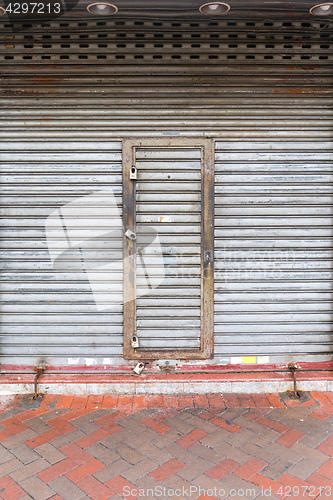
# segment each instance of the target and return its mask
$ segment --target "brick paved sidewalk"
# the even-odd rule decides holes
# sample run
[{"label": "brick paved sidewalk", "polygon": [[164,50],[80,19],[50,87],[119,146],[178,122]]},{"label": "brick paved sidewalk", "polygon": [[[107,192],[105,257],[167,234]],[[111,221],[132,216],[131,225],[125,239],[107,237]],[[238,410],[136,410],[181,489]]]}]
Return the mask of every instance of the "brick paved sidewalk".
[{"label": "brick paved sidewalk", "polygon": [[188,396],[98,396],[80,397],[47,395],[40,401],[33,401],[30,396],[18,396],[11,401],[6,397],[0,398],[0,498],[7,500],[71,500],[88,499],[99,500],[127,498],[162,499],[271,499],[333,499],[333,393],[312,392],[302,401],[288,399],[286,395],[262,394],[245,395],[219,394]]}]

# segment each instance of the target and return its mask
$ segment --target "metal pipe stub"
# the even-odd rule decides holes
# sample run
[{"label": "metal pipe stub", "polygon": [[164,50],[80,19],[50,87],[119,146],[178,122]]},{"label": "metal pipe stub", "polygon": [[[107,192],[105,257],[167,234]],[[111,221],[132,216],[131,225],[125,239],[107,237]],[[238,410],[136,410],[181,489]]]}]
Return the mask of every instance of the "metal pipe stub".
[{"label": "metal pipe stub", "polygon": [[37,399],[39,395],[38,394],[38,380],[43,373],[45,372],[46,368],[45,366],[37,366],[33,369],[36,373],[34,380],[34,394],[33,399]]}]

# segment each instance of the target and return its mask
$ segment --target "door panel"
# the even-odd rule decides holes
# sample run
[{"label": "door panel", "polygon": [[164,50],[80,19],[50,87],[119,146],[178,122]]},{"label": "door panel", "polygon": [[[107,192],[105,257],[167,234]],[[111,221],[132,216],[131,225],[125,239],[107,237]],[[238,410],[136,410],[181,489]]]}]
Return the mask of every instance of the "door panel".
[{"label": "door panel", "polygon": [[124,355],[132,359],[143,359],[182,358],[199,359],[211,357],[213,350],[213,182],[214,147],[212,140],[192,139],[148,139],[144,140],[124,140],[123,146],[124,232]]}]

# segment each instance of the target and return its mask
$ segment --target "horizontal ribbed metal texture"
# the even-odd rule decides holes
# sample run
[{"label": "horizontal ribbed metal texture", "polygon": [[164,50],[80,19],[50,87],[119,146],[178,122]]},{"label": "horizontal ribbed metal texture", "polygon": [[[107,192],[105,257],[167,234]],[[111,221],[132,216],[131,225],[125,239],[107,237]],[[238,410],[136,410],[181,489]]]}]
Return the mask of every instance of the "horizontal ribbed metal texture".
[{"label": "horizontal ribbed metal texture", "polygon": [[[156,267],[154,256],[155,247],[151,249],[151,262],[147,264],[137,255],[137,331],[140,341],[140,347],[151,349],[200,349],[201,284],[201,149],[176,149],[171,147],[167,149],[154,149],[150,150],[140,149],[136,152],[136,165],[138,172],[136,184],[136,211],[137,243],[140,244],[140,237],[147,235],[147,229],[157,231],[165,265]],[[152,281],[151,276],[160,281],[159,286],[148,291],[145,296],[141,296],[140,289]]]},{"label": "horizontal ribbed metal texture", "polygon": [[[40,34],[56,37],[54,51],[42,46],[44,40],[33,40],[33,47],[25,49],[34,59],[23,59],[21,48],[28,31],[12,34],[9,27],[2,30],[7,39],[3,57],[14,56],[2,66],[1,155],[3,191],[1,204],[2,222],[2,292],[1,359],[4,364],[34,364],[43,359],[50,364],[76,365],[118,364],[122,363],[122,304],[100,309],[87,273],[83,268],[55,268],[51,259],[46,227],[48,217],[77,200],[110,190],[120,211],[122,204],[121,141],[123,137],[174,135],[215,137],[216,142],[215,235],[215,362],[228,361],[230,357],[247,355],[270,356],[270,360],[322,359],[332,351],[332,159],[332,83],[329,27],[316,21],[305,27],[300,23],[249,26],[245,23],[232,26],[221,20],[215,25],[185,26],[122,26],[130,45],[116,48],[115,37],[120,27],[108,20],[104,26],[62,27],[54,21]],[[62,36],[74,36],[74,46],[66,49],[71,59],[60,59]],[[81,34],[93,36],[92,46],[87,48],[76,45]],[[147,47],[135,47],[135,34],[144,34],[149,40]],[[155,47],[152,40],[160,32],[167,38],[166,47]],[[121,294],[122,268],[114,270],[113,278]],[[122,235],[113,236],[113,249],[121,255]],[[99,34],[111,39],[109,48],[97,47]],[[106,248],[103,238],[95,260],[104,262]],[[173,34],[186,39],[183,47],[173,47]],[[192,34],[205,38],[202,46],[193,48]],[[212,34],[218,35],[220,47],[210,47]],[[184,182],[182,199],[189,199],[189,184]],[[117,63],[113,58],[124,53],[129,59]],[[184,227],[189,229],[193,219],[187,221],[184,213]],[[98,62],[98,55],[107,55],[107,62]],[[172,55],[181,55],[184,59],[171,61]],[[77,54],[88,55],[77,64]],[[140,54],[148,59],[133,61]],[[155,333],[164,331],[161,322]],[[53,60],[42,59],[42,55],[50,55]]]}]

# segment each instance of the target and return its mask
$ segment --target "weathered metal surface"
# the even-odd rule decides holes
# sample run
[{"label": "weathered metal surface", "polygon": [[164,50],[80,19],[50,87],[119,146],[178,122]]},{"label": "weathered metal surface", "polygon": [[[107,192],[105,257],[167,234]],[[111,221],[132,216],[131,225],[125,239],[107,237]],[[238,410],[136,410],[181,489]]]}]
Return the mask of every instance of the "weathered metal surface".
[{"label": "weathered metal surface", "polygon": [[291,353],[296,349],[308,353],[314,352],[329,353],[332,349],[332,336],[330,332],[332,319],[332,302],[329,292],[332,282],[332,185],[328,175],[332,167],[332,142],[310,142],[299,144],[289,141],[280,143],[246,142],[217,142],[216,165],[216,265],[215,284],[216,330],[221,336],[216,345],[216,351],[222,353],[224,349],[224,342],[234,344],[235,351],[243,353],[256,352],[275,354],[282,351]]},{"label": "weathered metal surface", "polygon": [[[138,234],[138,243],[141,234],[147,237],[149,230],[158,236],[153,247],[142,248],[142,253],[137,252],[135,269],[129,257],[136,249],[130,241],[125,241],[124,266],[125,277],[124,296],[124,357],[131,359],[203,359],[212,357],[214,345],[213,298],[213,238],[214,144],[212,140],[179,138],[123,140],[123,180],[124,188],[123,209],[125,230],[130,225]],[[133,334],[138,336],[141,346],[134,350],[131,341]],[[130,179],[130,167],[137,166],[137,180]],[[156,246],[161,244],[162,261],[156,261]],[[140,298],[140,293],[148,281],[148,292]],[[141,258],[143,254],[146,259],[144,264]]]},{"label": "weathered metal surface", "polygon": [[[333,98],[331,64],[331,27],[321,19],[303,26],[301,21],[247,24],[246,19],[230,26],[225,19],[193,26],[186,20],[176,27],[171,23],[134,25],[132,21],[124,21],[127,47],[116,47],[115,35],[122,30],[110,19],[101,27],[91,20],[85,28],[73,22],[65,28],[55,21],[38,31],[32,47],[22,47],[28,31],[12,34],[10,27],[3,30],[4,36],[18,37],[3,39],[1,81],[4,98],[0,112],[2,148],[1,249],[3,279],[2,292],[1,358],[4,363],[35,365],[40,361],[71,367],[121,365],[123,342],[123,307],[119,304],[98,312],[95,297],[105,301],[122,297],[122,271],[123,231],[114,232],[112,256],[120,265],[106,274],[101,265],[111,256],[109,246],[102,240],[98,248],[86,250],[95,266],[98,292],[94,295],[84,270],[71,268],[73,256],[64,256],[62,269],[54,269],[50,260],[44,224],[50,214],[78,198],[112,187],[118,207],[122,206],[122,161],[121,140],[125,137],[186,136],[216,138],[215,213],[215,363],[228,362],[230,356],[259,355],[278,360],[323,359],[332,353],[332,142]],[[198,211],[185,211],[190,199],[185,189],[172,191],[175,223],[184,222],[182,235],[172,235],[171,243],[187,245],[189,269],[195,269],[195,251],[201,239],[191,230],[201,222]],[[185,292],[169,290],[169,313],[180,299],[184,305],[184,322],[189,318],[186,306],[201,307],[194,287]],[[155,212],[161,207],[155,193],[145,190],[139,203]],[[161,161],[153,167],[156,186],[173,187],[165,178]],[[79,47],[79,36],[89,31],[89,47]],[[193,172],[193,164],[181,159],[184,174]],[[62,35],[72,37],[70,48],[60,47]],[[194,175],[188,187],[200,190],[200,178]],[[157,318],[151,320],[151,329],[164,333]],[[155,34],[164,34],[163,47],[154,45]],[[98,218],[88,217],[87,232],[94,229]],[[139,46],[143,41],[134,37],[146,33],[146,47]],[[140,297],[142,309],[150,306],[149,299]],[[41,46],[49,42],[42,36],[51,36],[52,49]],[[114,62],[117,51],[128,58]],[[183,51],[185,60],[169,59]],[[59,59],[67,48],[71,60]],[[49,51],[54,60],[39,60]],[[36,61],[22,58],[27,54],[36,54]],[[109,47],[96,47],[106,37]],[[141,178],[149,186],[149,170]],[[88,55],[77,64],[73,60],[80,55]],[[182,172],[174,172],[175,178],[182,182]],[[143,51],[146,59],[133,61]],[[202,266],[210,272],[209,261]],[[105,53],[107,60],[96,58]],[[137,223],[144,222],[138,213]]]},{"label": "weathered metal surface", "polygon": [[315,20],[310,16],[309,22],[298,20],[287,22],[280,20],[260,20],[252,21],[202,18],[194,23],[189,20],[176,23],[168,20],[160,21],[145,19],[141,21],[109,19],[87,20],[86,24],[77,19],[66,23],[56,20],[13,34],[11,23],[3,23],[0,38],[3,43],[2,74],[1,80],[8,92],[15,89],[14,75],[25,75],[21,88],[29,92],[35,92],[35,81],[39,86],[38,93],[43,92],[43,88],[57,83],[57,92],[70,92],[66,85],[94,90],[93,86],[121,86],[121,92],[129,92],[124,87],[133,86],[133,74],[139,92],[147,92],[152,85],[167,86],[188,87],[194,84],[187,80],[195,75],[195,84],[208,84],[221,93],[220,87],[228,88],[246,85],[246,79],[251,87],[266,88],[280,92],[282,87],[293,87],[292,93],[306,88],[310,91],[317,92],[318,86],[330,88],[332,81],[330,65],[332,61],[331,43],[332,39],[332,29],[329,22],[322,20]]},{"label": "weathered metal surface", "polygon": [[[158,3],[154,0],[123,0],[115,4],[120,7],[117,13],[111,17],[117,21],[119,26],[124,25],[128,19],[135,20],[139,26],[148,19],[153,20],[157,26],[168,19],[176,25],[182,20],[188,21],[190,18],[195,24],[207,17],[213,24],[222,17],[229,20],[231,27],[234,23],[234,19],[240,20],[245,24],[251,27],[251,22],[256,21],[260,18],[262,25],[270,27],[273,20],[282,24],[283,21],[293,22],[296,18],[306,23],[315,19],[325,21],[329,20],[333,17],[312,16],[309,11],[314,5],[320,3],[312,0],[290,0],[286,2],[274,0],[247,0],[246,4],[243,0],[234,0],[230,2],[231,9],[227,14],[220,16],[213,15],[205,16],[199,11],[199,7],[205,2],[201,0],[184,0],[180,1],[170,0],[164,0]],[[65,21],[70,21],[74,19],[82,26],[90,26],[94,17],[87,9],[88,2],[82,0],[72,3],[73,8],[66,10],[61,17],[64,26],[66,26]],[[36,21],[36,15],[23,15],[14,17],[26,26],[30,22]],[[96,16],[103,27],[107,16]],[[51,25],[52,21],[42,23]]]},{"label": "weathered metal surface", "polygon": [[[245,4],[243,0],[234,0],[230,3],[231,9],[226,15],[203,15],[198,9],[204,2],[200,0],[164,0],[158,3],[154,0],[124,0],[120,2],[115,2],[119,8],[118,12],[111,17],[117,21],[119,26],[124,25],[128,19],[135,19],[138,25],[149,19],[154,21],[157,25],[170,19],[177,26],[179,21],[192,19],[195,24],[207,17],[213,24],[222,17],[228,20],[232,26],[236,18],[251,27],[251,22],[260,19],[262,24],[269,27],[273,21],[282,23],[284,21],[293,22],[296,18],[306,23],[315,19],[325,21],[329,20],[333,17],[312,16],[309,11],[314,5],[320,3],[312,0],[290,0],[286,2],[274,0],[247,0]],[[67,10],[60,16],[64,26],[70,21],[74,19],[82,26],[90,26],[94,15],[87,12],[88,2],[80,0],[72,3],[73,8]],[[28,23],[36,21],[36,15],[28,15],[14,16],[26,27]],[[107,16],[95,16],[103,27]],[[44,22],[43,24],[50,24],[53,22]]]}]

